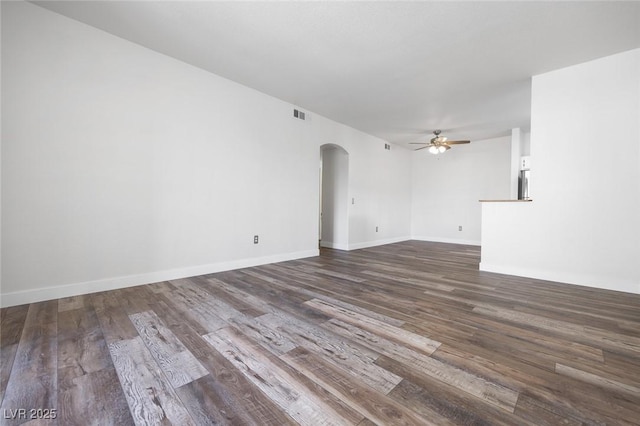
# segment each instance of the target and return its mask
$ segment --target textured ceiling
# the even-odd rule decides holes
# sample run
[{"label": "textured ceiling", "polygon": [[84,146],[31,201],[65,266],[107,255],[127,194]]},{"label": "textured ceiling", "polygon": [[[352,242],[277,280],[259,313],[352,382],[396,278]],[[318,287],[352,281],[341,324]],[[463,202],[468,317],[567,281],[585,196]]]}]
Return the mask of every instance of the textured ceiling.
[{"label": "textured ceiling", "polygon": [[402,144],[425,140],[436,127],[451,138],[480,139],[509,134],[513,127],[530,128],[531,76],[630,49],[640,47],[640,2],[270,2],[148,1],[42,1],[34,3],[152,49],[394,143]]}]

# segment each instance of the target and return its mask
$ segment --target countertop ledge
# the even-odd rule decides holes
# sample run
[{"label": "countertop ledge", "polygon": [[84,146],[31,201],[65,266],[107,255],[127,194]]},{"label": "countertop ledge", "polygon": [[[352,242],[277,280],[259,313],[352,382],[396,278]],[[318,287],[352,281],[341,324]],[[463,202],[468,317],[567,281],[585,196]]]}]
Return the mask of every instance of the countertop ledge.
[{"label": "countertop ledge", "polygon": [[523,200],[515,199],[506,199],[502,200],[498,199],[493,199],[495,200],[479,200],[479,202],[531,202],[534,200],[530,199]]}]

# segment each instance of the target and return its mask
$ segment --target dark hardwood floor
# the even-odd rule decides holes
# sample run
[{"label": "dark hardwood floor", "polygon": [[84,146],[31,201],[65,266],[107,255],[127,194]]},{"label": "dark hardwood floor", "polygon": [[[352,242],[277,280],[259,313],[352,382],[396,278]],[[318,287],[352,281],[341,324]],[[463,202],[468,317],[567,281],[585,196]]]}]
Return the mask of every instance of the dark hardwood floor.
[{"label": "dark hardwood floor", "polygon": [[478,424],[507,425],[640,424],[640,296],[502,275],[478,272],[479,248],[413,241],[348,252],[324,250],[319,257],[1,309],[1,424],[119,425],[136,424],[366,425],[377,424]]}]

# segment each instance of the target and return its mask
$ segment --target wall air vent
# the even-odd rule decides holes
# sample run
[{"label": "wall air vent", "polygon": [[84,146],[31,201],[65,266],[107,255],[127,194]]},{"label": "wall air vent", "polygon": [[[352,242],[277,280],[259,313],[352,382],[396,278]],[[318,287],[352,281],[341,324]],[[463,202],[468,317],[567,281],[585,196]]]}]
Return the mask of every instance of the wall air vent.
[{"label": "wall air vent", "polygon": [[303,120],[305,120],[305,113],[296,109],[294,109],[293,112],[293,116],[296,118]]},{"label": "wall air vent", "polygon": [[391,150],[391,145],[386,143],[385,144],[385,150]]}]

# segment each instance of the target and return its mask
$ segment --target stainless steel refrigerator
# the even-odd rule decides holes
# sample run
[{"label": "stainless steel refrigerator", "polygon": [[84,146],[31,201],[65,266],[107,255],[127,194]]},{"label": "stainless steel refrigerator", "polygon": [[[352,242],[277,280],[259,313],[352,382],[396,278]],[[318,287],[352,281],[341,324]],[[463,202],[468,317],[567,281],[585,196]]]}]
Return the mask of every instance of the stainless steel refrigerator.
[{"label": "stainless steel refrigerator", "polygon": [[530,170],[521,170],[518,180],[518,200],[530,200],[530,190],[529,192],[530,184]]}]

